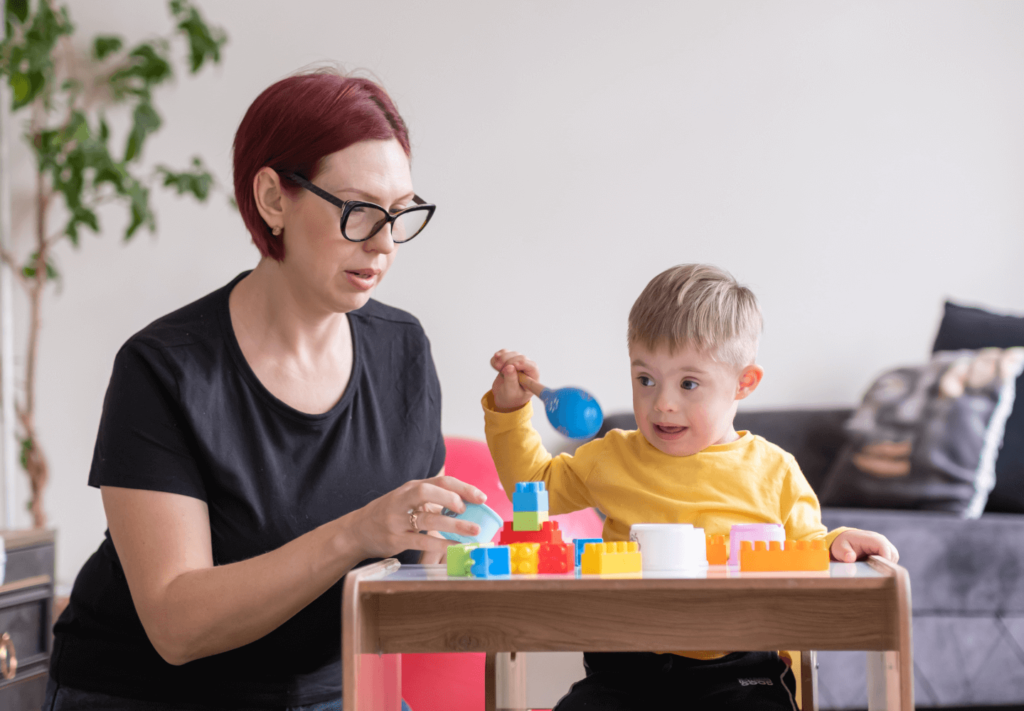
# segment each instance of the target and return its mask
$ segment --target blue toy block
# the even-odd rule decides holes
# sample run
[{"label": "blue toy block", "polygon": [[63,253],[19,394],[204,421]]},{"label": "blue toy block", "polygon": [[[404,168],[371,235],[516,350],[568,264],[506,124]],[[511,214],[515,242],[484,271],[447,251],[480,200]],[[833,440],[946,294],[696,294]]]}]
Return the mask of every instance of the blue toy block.
[{"label": "blue toy block", "polygon": [[506,576],[511,574],[511,552],[509,546],[495,546],[493,547],[481,547],[473,549],[470,553],[473,562],[471,573],[476,577],[485,578],[499,576]]},{"label": "blue toy block", "polygon": [[583,539],[574,539],[573,541],[575,548],[575,565],[578,569],[581,565],[581,557],[585,549],[586,544],[591,543],[604,543],[603,539],[599,538],[587,538]]},{"label": "blue toy block", "polygon": [[516,484],[516,489],[513,495],[513,512],[545,512],[549,510],[548,495],[543,482],[521,482]]}]

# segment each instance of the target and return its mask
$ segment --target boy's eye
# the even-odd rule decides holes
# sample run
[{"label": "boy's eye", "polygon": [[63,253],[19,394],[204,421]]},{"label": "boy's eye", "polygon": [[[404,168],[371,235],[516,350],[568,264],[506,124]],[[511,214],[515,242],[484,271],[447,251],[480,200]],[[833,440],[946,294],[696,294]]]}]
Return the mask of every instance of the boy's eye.
[{"label": "boy's eye", "polygon": [[687,380],[682,381],[681,386],[684,390],[692,390],[697,388],[698,384],[696,381],[687,379]]},{"label": "boy's eye", "polygon": [[640,375],[637,379],[641,385],[641,386],[645,387],[649,387],[654,385],[654,381],[647,376]]}]

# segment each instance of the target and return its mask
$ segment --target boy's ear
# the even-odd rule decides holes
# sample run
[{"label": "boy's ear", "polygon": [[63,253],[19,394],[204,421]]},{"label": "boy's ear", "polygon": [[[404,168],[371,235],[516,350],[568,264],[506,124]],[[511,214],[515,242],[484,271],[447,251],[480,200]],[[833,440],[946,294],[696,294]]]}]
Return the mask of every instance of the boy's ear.
[{"label": "boy's ear", "polygon": [[739,400],[748,397],[757,387],[763,378],[764,372],[763,368],[758,365],[754,364],[748,366],[742,370],[739,377],[735,400]]}]

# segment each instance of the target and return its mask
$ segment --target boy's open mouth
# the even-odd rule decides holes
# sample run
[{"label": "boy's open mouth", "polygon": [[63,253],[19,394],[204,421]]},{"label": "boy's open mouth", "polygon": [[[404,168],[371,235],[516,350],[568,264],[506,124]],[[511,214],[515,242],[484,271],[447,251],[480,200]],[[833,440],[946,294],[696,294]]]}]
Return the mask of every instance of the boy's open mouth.
[{"label": "boy's open mouth", "polygon": [[679,425],[674,425],[666,423],[653,423],[653,427],[657,435],[663,439],[675,439],[682,435],[687,429],[687,427]]}]

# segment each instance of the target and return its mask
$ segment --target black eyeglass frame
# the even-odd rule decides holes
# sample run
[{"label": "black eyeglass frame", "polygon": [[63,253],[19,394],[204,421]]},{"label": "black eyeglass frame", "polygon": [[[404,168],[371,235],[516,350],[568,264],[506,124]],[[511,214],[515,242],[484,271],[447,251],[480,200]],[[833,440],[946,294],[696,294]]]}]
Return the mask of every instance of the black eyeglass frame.
[{"label": "black eyeglass frame", "polygon": [[[385,223],[392,225],[392,239],[397,244],[403,244],[410,241],[421,233],[429,223],[436,209],[436,205],[427,203],[420,197],[414,194],[412,198],[415,205],[393,214],[383,207],[371,202],[354,200],[350,201],[343,200],[325,191],[298,174],[288,171],[280,171],[279,175],[286,177],[321,198],[342,209],[340,224],[342,235],[346,240],[355,243],[365,242],[373,238],[383,228]],[[362,239],[353,239],[346,234],[345,229],[348,217],[352,210],[361,206],[367,206],[381,211],[386,216],[371,234]],[[411,236],[402,240],[394,239],[394,224],[401,215],[415,211],[427,211],[428,215],[419,230]]]}]

